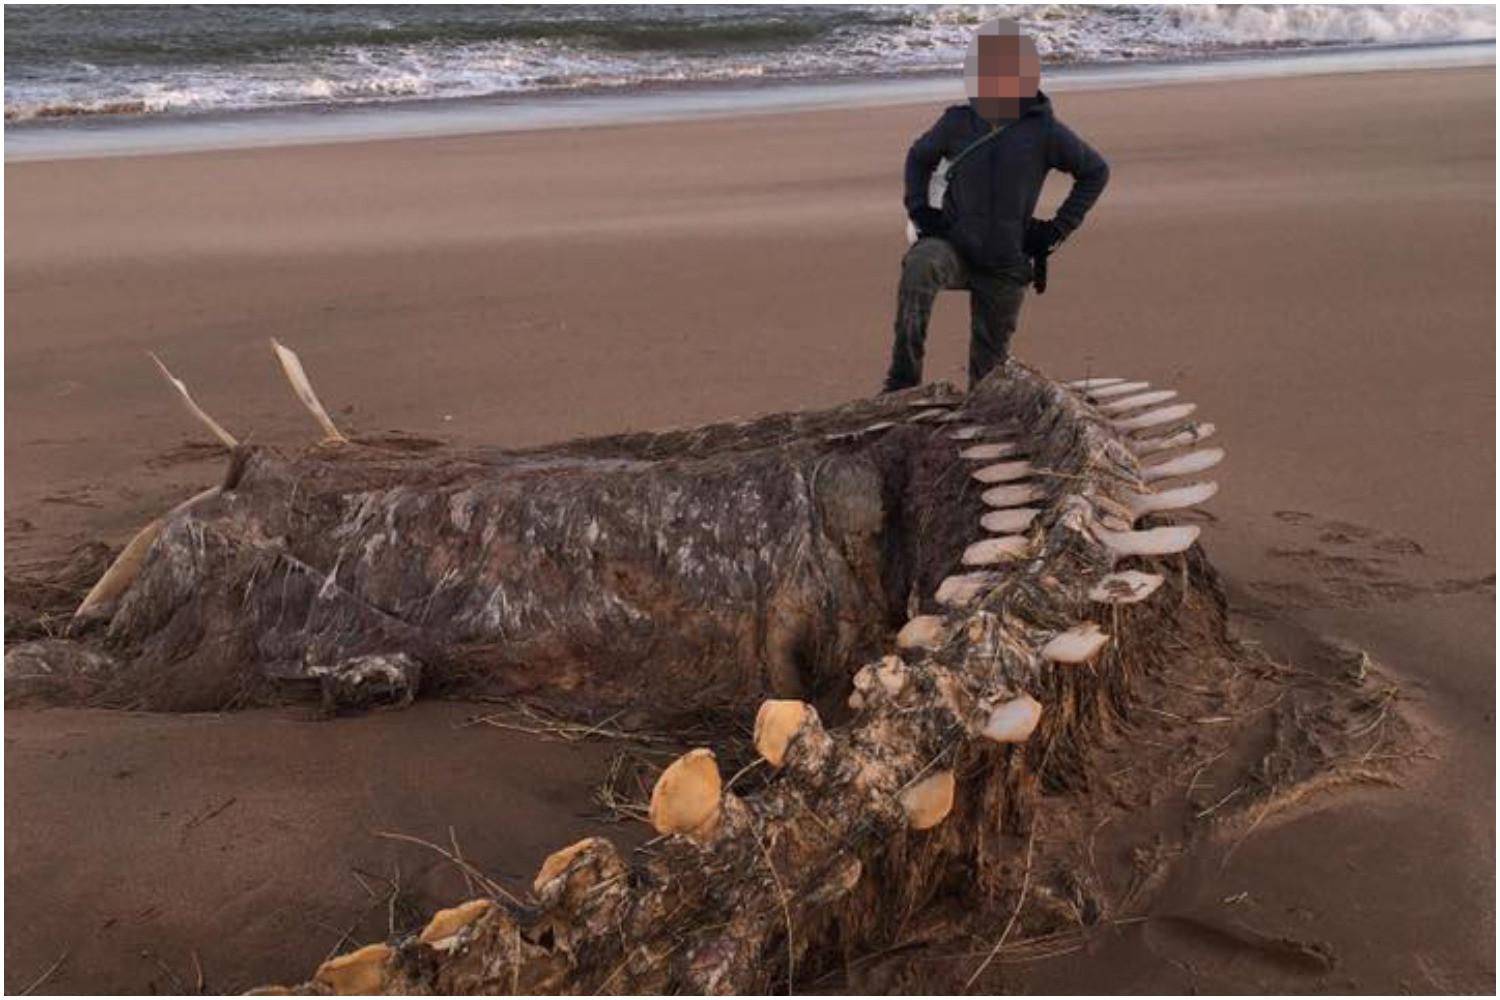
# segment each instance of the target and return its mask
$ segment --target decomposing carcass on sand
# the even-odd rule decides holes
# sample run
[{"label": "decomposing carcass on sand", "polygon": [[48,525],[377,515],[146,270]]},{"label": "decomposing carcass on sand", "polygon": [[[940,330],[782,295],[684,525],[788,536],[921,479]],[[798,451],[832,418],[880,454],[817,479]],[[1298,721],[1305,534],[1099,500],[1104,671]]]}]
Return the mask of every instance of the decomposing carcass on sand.
[{"label": "decomposing carcass on sand", "polygon": [[[600,836],[563,846],[538,871],[530,897],[479,898],[439,912],[422,932],[331,959],[294,993],[764,992],[790,987],[894,942],[916,913],[939,899],[1031,900],[1039,919],[1086,925],[1108,908],[1082,869],[1088,830],[1124,793],[1100,794],[1095,759],[1127,743],[1149,700],[1156,755],[1178,752],[1170,675],[1237,698],[1278,681],[1234,665],[1219,582],[1181,514],[1215,495],[1215,483],[1193,480],[1225,455],[1198,443],[1215,432],[1172,392],[1114,377],[1058,383],[1013,360],[965,395],[939,384],[839,407],[673,431],[625,434],[530,450],[422,448],[344,436],[318,401],[295,354],[275,344],[283,369],[325,433],[323,444],[296,455],[239,444],[172,379],[186,404],[232,452],[224,481],[162,516],[127,546],[77,609],[71,636],[13,646],[7,653],[8,695],[160,710],[212,709],[277,702],[300,688],[317,692],[329,711],[402,704],[423,693],[518,699],[659,731],[705,714],[752,732],[758,775],[724,774],[714,741],[687,750],[657,776],[648,815],[660,837],[633,858]],[[1264,808],[1281,783],[1311,776],[1311,764],[1271,747],[1262,755]],[[1297,726],[1348,730],[1366,703],[1356,697],[1297,715]],[[1053,800],[1052,836],[1037,843],[1034,817]]]}]

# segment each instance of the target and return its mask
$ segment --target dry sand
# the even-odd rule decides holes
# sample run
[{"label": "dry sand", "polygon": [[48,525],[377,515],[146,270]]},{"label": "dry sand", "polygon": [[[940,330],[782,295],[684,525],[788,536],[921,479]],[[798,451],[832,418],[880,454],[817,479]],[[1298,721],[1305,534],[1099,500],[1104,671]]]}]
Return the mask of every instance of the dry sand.
[{"label": "dry sand", "polygon": [[[1012,986],[1036,990],[1492,990],[1494,986],[1494,71],[1452,69],[1064,94],[1060,113],[1110,157],[1114,181],[1085,229],[1056,260],[1049,294],[1027,301],[1016,352],[1055,376],[1124,375],[1178,388],[1218,423],[1230,453],[1205,545],[1226,577],[1241,633],[1290,659],[1325,657],[1332,641],[1362,650],[1401,679],[1408,708],[1432,731],[1439,760],[1414,768],[1404,788],[1327,796],[1224,856],[1189,859],[1174,870],[1148,922],[1099,936],[1085,958],[1008,968]],[[143,353],[157,350],[224,424],[259,443],[297,444],[315,433],[270,362],[268,335],[293,344],[344,424],[511,445],[840,402],[872,391],[882,374],[901,249],[900,167],[906,145],[938,109],[898,107],[489,136],[6,166],[6,556],[12,566],[99,537],[114,543],[219,472],[221,461],[175,404]],[[475,709],[431,704],[410,712],[316,724],[294,711],[172,719],[63,710],[6,712],[6,988],[19,990],[67,953],[41,991],[193,986],[195,950],[214,989],[303,973],[362,917],[354,937],[381,936],[385,917],[349,870],[401,875],[425,905],[457,895],[456,876],[422,849],[376,839],[379,829],[443,839],[449,825],[476,864],[522,881],[547,847],[566,842],[608,753],[581,748],[538,768],[525,741],[491,729],[452,729]],[[962,378],[966,302],[949,295],[935,317],[928,377]],[[1327,945],[1335,964],[1309,967],[1224,927]]]}]

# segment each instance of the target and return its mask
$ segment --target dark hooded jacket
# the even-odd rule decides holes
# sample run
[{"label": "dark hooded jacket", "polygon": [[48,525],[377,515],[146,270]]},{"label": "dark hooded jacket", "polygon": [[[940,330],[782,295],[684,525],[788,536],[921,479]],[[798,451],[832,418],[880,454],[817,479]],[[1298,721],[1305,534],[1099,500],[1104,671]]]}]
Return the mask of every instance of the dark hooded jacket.
[{"label": "dark hooded jacket", "polygon": [[[1028,221],[1032,218],[1048,171],[1057,169],[1074,177],[1071,191],[1054,217],[1065,236],[1078,228],[1108,182],[1109,170],[1104,158],[1055,117],[1048,96],[1040,92],[1027,109],[997,137],[963,160],[947,186],[942,207],[947,238],[972,267],[990,272],[1010,268],[1029,259],[1023,248]],[[908,214],[928,204],[929,181],[940,160],[953,161],[967,145],[990,132],[993,126],[968,104],[949,107],[933,127],[914,142],[907,155],[905,170],[905,204]]]}]

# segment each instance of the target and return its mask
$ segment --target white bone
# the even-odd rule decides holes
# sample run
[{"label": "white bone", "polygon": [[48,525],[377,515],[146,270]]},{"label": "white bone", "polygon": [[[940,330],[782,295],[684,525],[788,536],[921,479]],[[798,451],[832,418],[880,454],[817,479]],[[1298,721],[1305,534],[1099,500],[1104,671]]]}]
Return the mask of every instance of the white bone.
[{"label": "white bone", "polygon": [[969,566],[993,566],[1023,558],[1029,549],[1028,540],[1023,536],[1010,535],[994,538],[988,538],[972,544],[968,546],[962,556],[962,564]]},{"label": "white bone", "polygon": [[1011,534],[1027,530],[1040,512],[1037,508],[998,509],[988,512],[981,517],[980,522],[984,530],[1001,534]]},{"label": "white bone", "polygon": [[1201,529],[1197,526],[1169,526],[1137,531],[1116,532],[1096,527],[1093,532],[1099,540],[1119,556],[1142,556],[1176,554],[1185,551],[1197,540]]},{"label": "white bone", "polygon": [[1162,451],[1193,444],[1213,436],[1216,432],[1216,426],[1211,423],[1194,423],[1165,436],[1131,441],[1127,441],[1127,445],[1133,453],[1139,457],[1144,457]]},{"label": "white bone", "polygon": [[949,411],[941,409],[924,409],[905,419],[909,423],[918,423],[931,421],[935,421],[946,415]]},{"label": "white bone", "polygon": [[981,461],[989,461],[1005,457],[1015,452],[1019,446],[1013,442],[999,442],[968,447],[959,452],[959,457],[963,459]]},{"label": "white bone", "polygon": [[919,409],[933,407],[953,407],[958,405],[959,400],[955,398],[926,398],[908,401],[906,405],[910,408]]},{"label": "white bone", "polygon": [[189,413],[205,425],[214,436],[227,448],[234,449],[238,443],[236,439],[201,408],[191,397],[185,384],[171,373],[156,354],[148,352],[162,374],[176,389]]},{"label": "white bone", "polygon": [[1092,658],[1111,638],[1094,623],[1087,623],[1056,635],[1041,650],[1042,657],[1053,662],[1071,664],[1083,663]]},{"label": "white bone", "polygon": [[1175,489],[1137,495],[1129,501],[1132,518],[1138,518],[1147,514],[1187,509],[1211,499],[1218,491],[1217,483],[1209,481],[1191,484]]},{"label": "white bone", "polygon": [[1000,704],[991,709],[980,730],[981,736],[999,743],[1020,743],[1028,739],[1035,729],[1042,713],[1042,704],[1025,693],[1014,699]]},{"label": "white bone", "polygon": [[1150,383],[1142,381],[1127,382],[1087,391],[1086,394],[1096,401],[1114,398],[1140,392],[1150,387]]},{"label": "white bone", "polygon": [[960,410],[955,409],[949,411],[937,421],[940,423],[947,423],[956,422],[968,419],[968,416]]},{"label": "white bone", "polygon": [[1097,408],[1104,413],[1123,413],[1131,410],[1153,405],[1173,399],[1179,394],[1176,390],[1158,390],[1128,396],[1105,403],[1098,404]]},{"label": "white bone", "polygon": [[935,615],[920,615],[909,620],[898,633],[896,639],[897,647],[905,650],[916,649],[935,650],[941,645],[945,627],[945,618]]},{"label": "white bone", "polygon": [[1163,479],[1195,474],[1213,468],[1222,462],[1226,452],[1221,448],[1208,448],[1184,454],[1165,462],[1143,468],[1142,472],[1144,480],[1149,483]]},{"label": "white bone", "polygon": [[1023,461],[1017,461],[991,465],[980,468],[972,473],[972,478],[981,483],[988,484],[996,484],[1015,481],[1029,477],[1033,470],[1029,462]]},{"label": "white bone", "polygon": [[992,573],[984,572],[977,572],[947,577],[941,582],[935,594],[935,600],[940,604],[951,607],[963,607],[969,605],[981,595],[999,583],[999,577]]},{"label": "white bone", "polygon": [[950,439],[958,441],[964,441],[973,440],[983,435],[988,430],[984,426],[974,425],[956,429],[949,434]]},{"label": "white bone", "polygon": [[1040,485],[1032,483],[998,486],[985,491],[981,495],[981,501],[989,507],[998,508],[1018,507],[1040,499],[1044,496],[1044,490]]},{"label": "white bone", "polygon": [[215,486],[199,493],[174,507],[164,516],[153,521],[135,535],[97,581],[74,612],[74,617],[86,619],[111,613],[115,604],[135,582],[145,557],[155,543],[167,521],[207,500],[220,495],[221,487]]},{"label": "white bone", "polygon": [[1164,580],[1163,576],[1131,570],[1110,574],[1101,579],[1089,592],[1090,599],[1097,602],[1113,604],[1129,604],[1138,603],[1148,597],[1160,587]]},{"label": "white bone", "polygon": [[1185,403],[1148,411],[1133,417],[1117,420],[1112,422],[1115,429],[1121,433],[1169,424],[1192,414],[1196,409],[1196,404]]},{"label": "white bone", "polygon": [[1094,388],[1122,383],[1127,380],[1123,378],[1085,378],[1065,383],[1068,387],[1083,390],[1089,390]]},{"label": "white bone", "polygon": [[285,374],[299,399],[312,414],[322,428],[327,442],[347,443],[347,439],[335,426],[314,391],[299,359],[295,353],[278,342],[275,338],[271,338],[271,344]]}]

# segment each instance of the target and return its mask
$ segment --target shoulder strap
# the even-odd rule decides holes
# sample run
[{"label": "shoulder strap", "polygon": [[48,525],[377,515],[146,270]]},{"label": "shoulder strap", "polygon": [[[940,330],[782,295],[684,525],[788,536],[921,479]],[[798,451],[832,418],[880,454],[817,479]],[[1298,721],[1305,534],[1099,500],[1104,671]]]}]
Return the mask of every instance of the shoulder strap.
[{"label": "shoulder strap", "polygon": [[957,169],[963,161],[980,148],[990,143],[1019,119],[995,127],[987,133],[972,141],[958,153],[956,157],[951,161],[944,174],[945,181],[951,183]]}]

